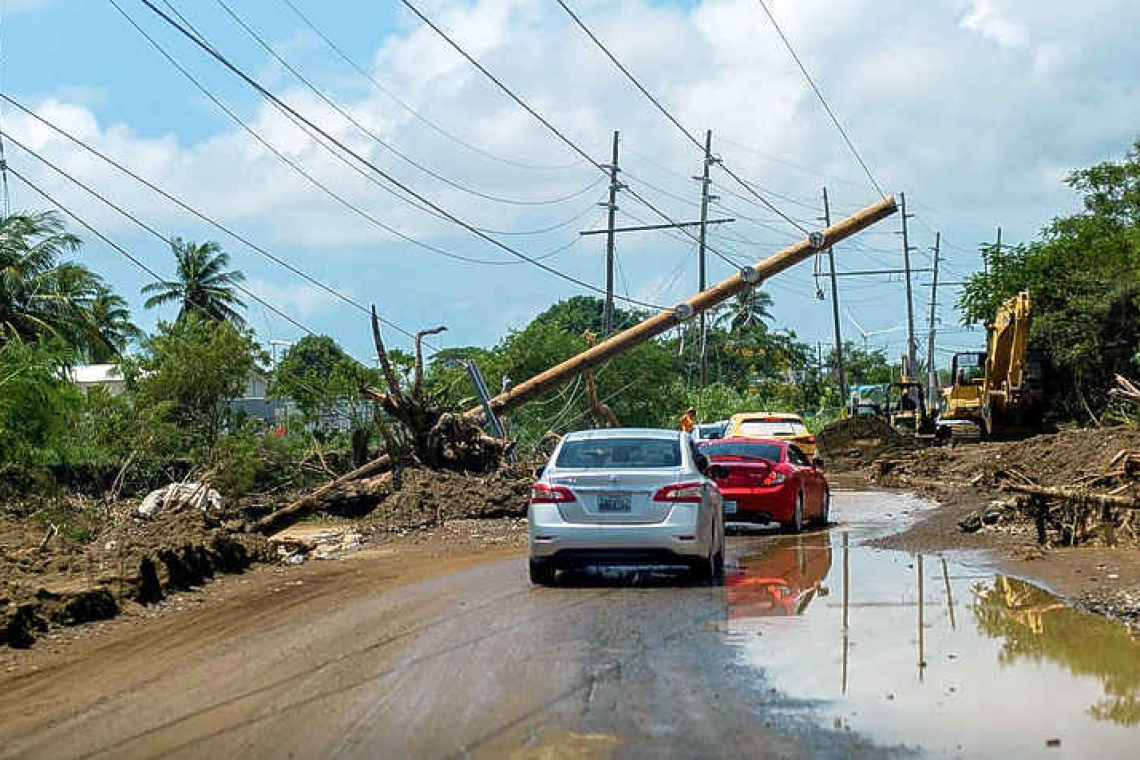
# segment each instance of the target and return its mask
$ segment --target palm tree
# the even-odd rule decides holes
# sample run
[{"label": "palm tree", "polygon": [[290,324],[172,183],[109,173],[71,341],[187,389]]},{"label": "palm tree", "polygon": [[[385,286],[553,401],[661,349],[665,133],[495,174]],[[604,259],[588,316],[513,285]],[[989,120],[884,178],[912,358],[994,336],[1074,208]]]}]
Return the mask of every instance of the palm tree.
[{"label": "palm tree", "polygon": [[99,278],[84,266],[62,259],[65,255],[75,252],[82,243],[77,236],[67,232],[61,218],[53,212],[0,216],[0,342],[11,339],[32,340],[46,336],[56,337],[76,346],[83,346],[86,320],[85,303],[100,282]]},{"label": "palm tree", "polygon": [[719,327],[727,323],[729,332],[738,332],[752,325],[758,326],[761,331],[767,331],[767,323],[773,319],[771,309],[773,302],[771,295],[758,288],[753,288],[747,291],[739,293],[732,301],[724,306],[714,320],[714,324]]},{"label": "palm tree", "polygon": [[87,358],[94,363],[105,363],[121,355],[131,340],[139,338],[143,335],[142,331],[131,322],[129,309],[125,300],[100,282],[87,303],[88,323]]},{"label": "palm tree", "polygon": [[245,304],[234,295],[235,284],[244,281],[244,274],[238,270],[224,271],[231,259],[216,242],[192,243],[176,237],[171,239],[171,245],[176,261],[176,280],[159,280],[143,287],[141,292],[154,294],[145,302],[146,309],[172,302],[180,302],[179,320],[192,311],[212,320],[226,320],[239,327],[244,326],[245,320],[234,308],[245,308]]}]

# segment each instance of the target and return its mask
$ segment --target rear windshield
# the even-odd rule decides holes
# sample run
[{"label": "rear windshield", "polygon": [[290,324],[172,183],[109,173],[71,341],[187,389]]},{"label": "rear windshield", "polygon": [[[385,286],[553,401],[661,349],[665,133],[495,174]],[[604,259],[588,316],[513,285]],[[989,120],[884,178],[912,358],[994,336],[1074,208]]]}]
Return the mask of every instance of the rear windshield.
[{"label": "rear windshield", "polygon": [[777,463],[781,457],[781,446],[775,444],[757,443],[714,443],[702,447],[700,451],[709,457],[737,457],[762,458]]},{"label": "rear windshield", "polygon": [[673,468],[681,465],[680,441],[673,439],[608,438],[588,440],[568,440],[563,445],[555,462],[558,468],[609,468],[616,469],[639,468]]},{"label": "rear windshield", "polygon": [[796,436],[809,434],[803,422],[794,420],[756,418],[743,420],[738,427],[739,433],[746,435],[765,436]]}]

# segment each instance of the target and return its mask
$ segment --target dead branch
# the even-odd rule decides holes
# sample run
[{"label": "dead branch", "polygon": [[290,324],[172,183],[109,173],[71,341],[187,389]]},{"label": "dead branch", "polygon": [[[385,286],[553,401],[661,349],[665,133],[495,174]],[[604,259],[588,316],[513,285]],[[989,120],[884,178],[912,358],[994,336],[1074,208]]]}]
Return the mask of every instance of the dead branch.
[{"label": "dead branch", "polygon": [[415,364],[414,381],[412,393],[416,399],[421,399],[423,372],[422,343],[423,337],[441,333],[448,329],[445,325],[430,329],[417,331],[414,335],[415,353]]},{"label": "dead branch", "polygon": [[[607,425],[614,428],[620,427],[620,422],[610,407],[598,399],[595,378],[591,368],[585,368],[582,373],[585,380],[585,391],[588,404],[597,424],[603,427]],[[588,347],[593,347],[597,341],[597,337],[592,331],[588,330],[582,335]]]},{"label": "dead branch", "polygon": [[384,455],[331,481],[294,501],[288,505],[262,518],[251,526],[251,531],[269,534],[274,532],[287,522],[291,522],[313,508],[328,494],[347,483],[384,470],[390,466],[391,460],[389,456]]},{"label": "dead branch", "polygon": [[1016,492],[1034,496],[1056,499],[1069,502],[1119,507],[1129,509],[1140,509],[1140,499],[1109,494],[1098,494],[1073,489],[1057,488],[1011,483],[1007,483],[1002,486],[1003,490]]}]

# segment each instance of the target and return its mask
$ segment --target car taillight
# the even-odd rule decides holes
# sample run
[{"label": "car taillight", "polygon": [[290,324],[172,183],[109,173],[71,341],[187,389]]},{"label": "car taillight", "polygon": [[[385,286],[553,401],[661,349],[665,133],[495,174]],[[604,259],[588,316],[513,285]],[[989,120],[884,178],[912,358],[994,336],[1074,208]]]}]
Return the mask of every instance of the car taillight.
[{"label": "car taillight", "polygon": [[532,504],[543,503],[567,503],[576,501],[574,494],[567,488],[563,486],[549,485],[542,483],[536,483],[532,488],[531,497],[530,501]]},{"label": "car taillight", "polygon": [[815,437],[814,435],[808,435],[805,440],[808,443],[814,444],[816,442]]},{"label": "car taillight", "polygon": [[780,485],[786,482],[786,474],[778,471],[770,471],[763,481],[763,485],[768,486]]},{"label": "car taillight", "polygon": [[702,499],[702,491],[701,484],[696,482],[685,482],[666,486],[659,489],[653,497],[654,501],[693,503],[700,503]]}]

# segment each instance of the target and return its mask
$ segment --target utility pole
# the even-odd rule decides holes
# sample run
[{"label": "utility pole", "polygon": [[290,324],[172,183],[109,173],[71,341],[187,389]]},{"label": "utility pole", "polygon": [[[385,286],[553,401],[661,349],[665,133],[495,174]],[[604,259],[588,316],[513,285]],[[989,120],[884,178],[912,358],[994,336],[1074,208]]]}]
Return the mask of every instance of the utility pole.
[{"label": "utility pole", "polygon": [[910,259],[910,253],[912,249],[909,245],[907,220],[913,217],[913,214],[907,214],[906,207],[905,193],[900,192],[900,205],[902,224],[902,233],[906,290],[908,337],[907,354],[908,366],[905,371],[911,376],[916,367],[916,344],[914,330],[913,297],[912,289]]},{"label": "utility pole", "polygon": [[613,324],[614,286],[615,224],[617,207],[616,202],[617,193],[621,187],[618,181],[619,165],[619,132],[614,130],[612,146],[612,158],[609,167],[610,181],[608,201],[607,247],[606,268],[606,297],[603,320],[603,331],[606,336],[611,335]]},{"label": "utility pole", "polygon": [[[842,340],[840,327],[839,302],[833,246],[828,246],[832,302],[837,378],[840,391],[840,397],[846,407],[847,401],[847,392],[845,378]],[[823,200],[825,228],[830,226],[831,222],[828,193],[825,186],[822,193]]]},{"label": "utility pole", "polygon": [[939,397],[938,391],[939,387],[937,371],[935,365],[936,307],[937,309],[938,272],[940,253],[940,232],[936,232],[933,263],[933,277],[931,287],[931,299],[929,323],[928,358],[928,407],[933,410],[937,408]]},{"label": "utility pole", "polygon": [[[703,292],[706,288],[706,244],[708,213],[708,204],[713,197],[709,194],[710,180],[710,168],[713,161],[711,153],[711,129],[706,131],[703,167],[702,177],[698,178],[702,185],[702,195],[700,213],[699,246],[699,275],[698,290]],[[706,314],[702,312],[700,316],[700,382],[702,387],[706,386],[708,381],[707,362],[707,335]]]}]

